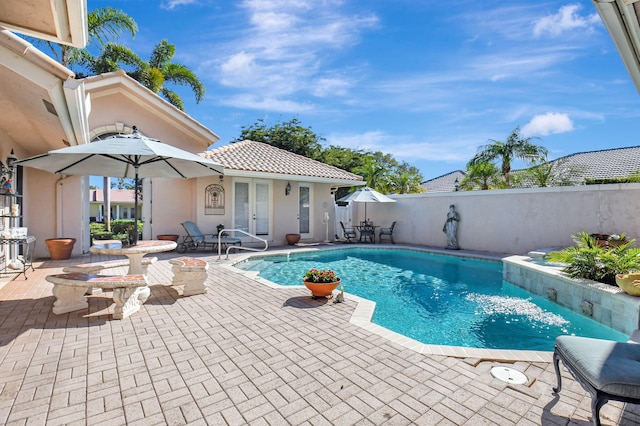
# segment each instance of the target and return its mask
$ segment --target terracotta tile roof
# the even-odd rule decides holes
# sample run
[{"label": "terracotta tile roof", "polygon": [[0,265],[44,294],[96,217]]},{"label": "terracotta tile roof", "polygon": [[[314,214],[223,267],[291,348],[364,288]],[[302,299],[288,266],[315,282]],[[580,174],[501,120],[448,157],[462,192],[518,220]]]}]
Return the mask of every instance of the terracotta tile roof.
[{"label": "terracotta tile roof", "polygon": [[362,181],[362,177],[354,174],[309,158],[283,150],[265,143],[244,140],[198,154],[224,165],[225,170],[247,171],[280,174],[290,176],[308,177],[356,181]]},{"label": "terracotta tile roof", "polygon": [[[640,146],[629,147],[574,153],[548,162],[555,166],[554,173],[561,176],[574,185],[583,185],[587,178],[608,178],[627,177],[640,169]],[[426,181],[420,184],[430,192],[446,192],[454,190],[454,180],[457,175],[460,182],[465,174],[461,171],[456,171]],[[522,182],[519,187],[532,187],[537,185],[530,182]],[[525,171],[521,170],[512,170],[512,175],[517,175]]]}]

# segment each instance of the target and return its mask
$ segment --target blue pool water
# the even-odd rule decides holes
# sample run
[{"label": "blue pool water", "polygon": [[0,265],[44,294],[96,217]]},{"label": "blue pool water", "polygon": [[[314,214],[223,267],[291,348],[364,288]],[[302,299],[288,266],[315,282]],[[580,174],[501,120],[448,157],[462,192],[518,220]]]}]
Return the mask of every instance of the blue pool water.
[{"label": "blue pool water", "polygon": [[393,249],[351,248],[343,249],[255,257],[234,266],[245,270],[258,271],[261,277],[281,285],[302,285],[301,278],[309,268],[332,269],[341,277],[345,291],[376,302],[372,322],[426,344],[461,346],[481,348],[552,351],[557,335],[568,334],[626,342],[628,336],[539,296],[534,295],[502,280],[502,263],[409,250]]}]

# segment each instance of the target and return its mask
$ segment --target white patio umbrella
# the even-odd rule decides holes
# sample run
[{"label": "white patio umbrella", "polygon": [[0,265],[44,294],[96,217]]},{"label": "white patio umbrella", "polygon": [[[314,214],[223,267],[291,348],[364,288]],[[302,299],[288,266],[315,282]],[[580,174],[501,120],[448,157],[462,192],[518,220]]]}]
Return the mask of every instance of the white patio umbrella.
[{"label": "white patio umbrella", "polygon": [[339,199],[338,201],[345,202],[361,202],[365,203],[365,220],[367,220],[367,216],[366,211],[367,207],[367,203],[371,202],[374,203],[387,203],[396,202],[396,200],[389,197],[369,187],[362,187],[346,196]]},{"label": "white patio umbrella", "polygon": [[[134,133],[113,136],[94,142],[50,151],[46,153],[18,161],[14,164],[41,169],[57,174],[72,175],[91,175],[130,178],[135,178],[134,230],[137,230],[138,214],[138,197],[139,179],[147,177],[181,178],[185,179],[224,173],[224,166],[213,161],[145,136],[141,135],[134,126]],[[133,240],[137,240],[137,231]]]}]

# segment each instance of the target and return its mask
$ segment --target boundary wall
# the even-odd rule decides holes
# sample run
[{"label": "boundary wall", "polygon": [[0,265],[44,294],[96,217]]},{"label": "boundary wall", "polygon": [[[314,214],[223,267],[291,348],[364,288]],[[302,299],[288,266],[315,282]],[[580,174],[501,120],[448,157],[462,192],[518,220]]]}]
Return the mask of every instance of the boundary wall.
[{"label": "boundary wall", "polygon": [[[541,188],[392,195],[397,203],[367,203],[367,217],[377,225],[387,227],[397,220],[394,236],[395,243],[410,244],[445,248],[446,236],[442,230],[450,204],[454,205],[460,216],[457,235],[461,249],[496,253],[525,254],[535,249],[570,246],[574,244],[571,235],[580,232],[614,234],[626,233],[628,238],[634,238],[640,241],[640,183]],[[354,223],[364,220],[364,203],[354,203],[353,218]]]}]

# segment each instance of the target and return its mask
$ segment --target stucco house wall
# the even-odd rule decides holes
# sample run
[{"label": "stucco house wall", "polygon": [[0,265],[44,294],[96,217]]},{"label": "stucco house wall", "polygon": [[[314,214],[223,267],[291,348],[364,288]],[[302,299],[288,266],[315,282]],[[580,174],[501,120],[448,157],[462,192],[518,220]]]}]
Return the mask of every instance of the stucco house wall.
[{"label": "stucco house wall", "polygon": [[[198,178],[193,197],[195,201],[195,214],[190,217],[182,216],[177,225],[186,220],[195,220],[203,233],[215,233],[217,224],[223,223],[228,230],[234,226],[233,185],[236,178],[229,176],[225,176],[221,184],[218,175],[205,178]],[[294,180],[272,179],[256,179],[261,182],[270,184],[270,227],[271,233],[267,239],[270,246],[279,246],[287,244],[285,235],[289,233],[298,233],[298,183]],[[325,226],[320,222],[326,210],[333,219],[333,198],[331,194],[331,185],[322,183],[305,183],[312,188],[311,213],[311,236],[300,241],[304,242],[316,242],[325,240]],[[223,215],[208,215],[204,213],[204,192],[206,187],[211,184],[218,184],[222,185],[225,191],[225,211]],[[334,229],[332,220],[329,220],[329,237],[333,240]],[[285,189],[288,182],[292,187],[289,195],[285,195]],[[180,232],[165,232],[184,235],[184,230],[180,226]],[[251,240],[247,238],[245,244],[251,244]],[[154,214],[154,223],[157,218]],[[174,215],[174,219],[178,217]]]},{"label": "stucco house wall", "polygon": [[[461,218],[458,227],[458,242],[463,249],[501,253],[521,254],[536,249],[550,247],[561,247],[573,245],[571,235],[579,232],[615,234],[625,233],[631,238],[640,238],[640,222],[637,215],[640,210],[640,183],[587,186],[524,189],[395,195],[396,203],[380,204],[369,203],[366,214],[377,224],[388,227],[394,219],[398,221],[394,234],[395,243],[401,243],[440,247],[446,247],[446,237],[442,230],[450,204],[454,205]],[[355,204],[354,217],[361,221],[364,215],[362,204]]]}]

